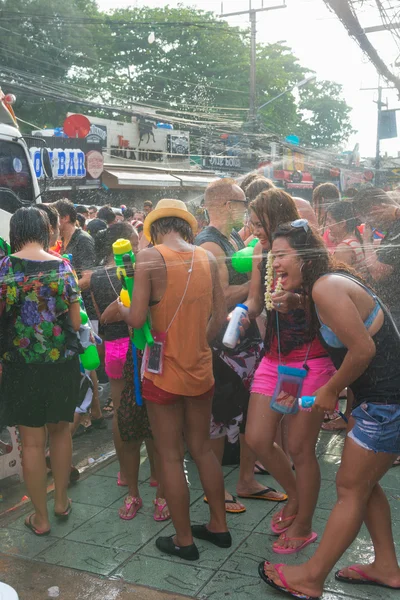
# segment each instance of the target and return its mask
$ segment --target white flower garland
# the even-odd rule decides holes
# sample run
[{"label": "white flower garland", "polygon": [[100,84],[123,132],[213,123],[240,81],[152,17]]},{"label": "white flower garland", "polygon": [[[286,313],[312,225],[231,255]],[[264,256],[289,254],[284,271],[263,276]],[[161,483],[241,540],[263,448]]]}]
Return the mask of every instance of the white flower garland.
[{"label": "white flower garland", "polygon": [[273,261],[273,256],[271,251],[268,254],[266,269],[265,280],[265,286],[266,290],[265,295],[265,305],[267,310],[271,311],[274,307],[272,301],[272,293],[276,293],[282,291],[282,278],[278,277],[274,292],[272,292],[272,288],[274,280]]}]

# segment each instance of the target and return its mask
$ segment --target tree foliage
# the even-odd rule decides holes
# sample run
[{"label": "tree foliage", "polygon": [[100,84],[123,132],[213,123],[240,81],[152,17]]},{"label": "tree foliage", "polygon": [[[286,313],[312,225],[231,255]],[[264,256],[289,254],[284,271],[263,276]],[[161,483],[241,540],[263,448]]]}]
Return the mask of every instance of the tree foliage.
[{"label": "tree foliage", "polygon": [[[72,100],[77,98],[129,109],[135,102],[158,108],[165,118],[178,113],[193,123],[202,123],[211,116],[228,131],[246,121],[249,98],[250,41],[247,30],[231,27],[212,13],[192,8],[134,8],[114,10],[111,14],[101,13],[93,0],[0,0],[0,83],[8,89],[13,81],[27,85],[36,95],[19,92],[18,114],[22,118],[39,125],[57,126],[61,124],[67,110],[78,110],[91,114],[93,110],[79,108]],[[322,82],[302,89],[300,104],[289,90],[309,73],[285,43],[257,46],[257,106],[261,105],[285,90],[289,92],[259,111],[259,120],[264,130],[282,136],[297,133],[304,144],[319,147],[338,145],[350,136],[349,107],[340,97],[340,86],[332,82]],[[154,31],[155,43],[150,43],[149,36]],[[43,89],[43,96],[37,96],[37,89]],[[107,114],[96,109],[99,116]],[[212,124],[207,131],[212,132]]]}]

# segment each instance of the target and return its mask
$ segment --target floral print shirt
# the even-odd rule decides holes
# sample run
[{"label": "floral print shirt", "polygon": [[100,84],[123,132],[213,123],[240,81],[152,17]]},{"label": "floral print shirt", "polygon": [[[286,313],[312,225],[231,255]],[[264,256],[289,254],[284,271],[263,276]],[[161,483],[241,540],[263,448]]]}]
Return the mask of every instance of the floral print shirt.
[{"label": "floral print shirt", "polygon": [[57,363],[67,361],[73,354],[67,347],[67,328],[70,332],[68,316],[69,304],[80,301],[80,293],[77,280],[71,267],[66,261],[55,260],[43,261],[34,261],[8,255],[0,261],[0,302],[3,306],[1,325],[2,329],[1,360],[5,362],[43,363]]}]

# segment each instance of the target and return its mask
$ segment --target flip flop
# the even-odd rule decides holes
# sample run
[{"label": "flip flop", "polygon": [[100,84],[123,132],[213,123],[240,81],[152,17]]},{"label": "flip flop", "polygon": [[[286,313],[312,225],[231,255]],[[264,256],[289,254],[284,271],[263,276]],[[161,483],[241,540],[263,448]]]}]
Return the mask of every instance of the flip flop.
[{"label": "flip flop", "polygon": [[32,522],[32,517],[36,514],[34,513],[29,516],[27,521],[26,519],[24,522],[25,526],[32,531],[35,535],[40,537],[42,536],[46,536],[50,534],[50,529],[46,531],[42,531],[38,529],[34,526]]},{"label": "flip flop", "polygon": [[259,475],[269,475],[269,472],[263,467],[256,463],[255,462],[254,469],[254,474]]},{"label": "flip flop", "polygon": [[128,483],[123,483],[121,479],[121,475],[119,471],[117,477],[117,485],[121,487],[127,487],[128,485]]},{"label": "flip flop", "polygon": [[268,497],[268,494],[273,493],[280,493],[273,488],[267,487],[257,492],[250,494],[238,494],[238,498],[257,499],[266,501],[277,502],[283,502],[287,500],[288,496],[285,494],[281,494],[282,498],[278,499],[279,498],[274,498]]},{"label": "flip flop", "polygon": [[282,584],[281,586],[277,584],[265,574],[264,568],[267,563],[267,565],[272,564],[266,561],[260,563],[258,569],[259,575],[261,579],[271,587],[281,592],[298,600],[320,600],[320,597],[314,597],[291,589],[288,585],[285,577],[282,572],[281,568],[286,565],[280,564],[274,564],[273,566],[276,572],[279,577]]},{"label": "flip flop", "polygon": [[396,590],[400,590],[400,587],[396,587],[390,586],[386,584],[381,583],[367,575],[361,568],[356,565],[354,565],[346,568],[351,571],[353,571],[360,575],[364,579],[358,579],[349,577],[341,576],[342,570],[336,571],[335,575],[335,579],[341,582],[354,585],[367,585],[381,587]]},{"label": "flip flop", "polygon": [[157,488],[158,486],[158,482],[156,481],[151,481],[153,482],[149,482],[150,487]]},{"label": "flip flop", "polygon": [[289,541],[304,541],[301,545],[295,548],[286,548],[278,546],[276,541],[273,545],[272,549],[274,553],[279,554],[285,555],[294,554],[299,552],[310,544],[315,542],[318,538],[318,533],[312,532],[310,536],[304,537],[288,537],[284,532],[279,539]]},{"label": "flip flop", "polygon": [[[332,432],[337,432],[344,431],[348,428],[346,423],[341,416],[338,416],[337,418],[321,424],[321,428],[323,431]],[[340,423],[338,422],[343,422],[343,427],[335,427],[334,423]]]},{"label": "flip flop", "polygon": [[[229,504],[234,504],[238,503],[236,497],[232,495],[232,499],[231,500],[227,499],[225,499],[226,509],[226,513],[235,514],[240,514],[246,512],[246,508],[244,506],[240,509],[232,509],[228,508]],[[208,500],[207,497],[204,497],[204,502],[208,504]]]},{"label": "flip flop", "polygon": [[153,502],[155,506],[155,511],[153,517],[156,522],[160,522],[165,521],[171,518],[170,515],[166,516],[163,515],[163,510],[167,507],[167,503],[165,499],[163,498],[156,498]]},{"label": "flip flop", "polygon": [[105,419],[112,418],[114,414],[114,409],[113,402],[112,398],[108,398],[102,410],[103,416]]},{"label": "flip flop", "polygon": [[[285,517],[283,517],[283,510],[285,509],[281,509],[272,519],[270,525],[272,532],[277,535],[280,535],[289,529],[293,522],[297,516],[297,514]],[[290,521],[289,525],[286,526],[280,529],[276,527],[277,524],[287,522],[285,521]]]},{"label": "flip flop", "polygon": [[[138,511],[143,505],[142,498],[128,496],[124,499],[125,515],[121,514],[122,507],[119,511],[119,517],[123,520],[132,520],[136,515]],[[133,507],[133,511],[131,511]]]},{"label": "flip flop", "polygon": [[400,466],[400,456],[398,456],[395,460],[392,465],[392,467]]},{"label": "flip flop", "polygon": [[72,500],[70,499],[68,499],[68,505],[67,509],[63,512],[62,513],[56,512],[54,512],[55,516],[56,517],[61,520],[67,520],[72,510]]}]

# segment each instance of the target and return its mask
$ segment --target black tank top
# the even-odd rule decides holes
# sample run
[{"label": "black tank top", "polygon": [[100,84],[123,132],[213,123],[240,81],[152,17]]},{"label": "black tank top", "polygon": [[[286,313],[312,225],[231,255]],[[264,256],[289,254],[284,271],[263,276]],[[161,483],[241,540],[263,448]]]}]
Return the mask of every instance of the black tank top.
[{"label": "black tank top", "polygon": [[[362,375],[355,380],[349,387],[353,391],[355,398],[355,407],[364,402],[383,404],[400,404],[400,334],[387,308],[382,302],[370,289],[355,278],[347,274],[336,273],[355,282],[366,290],[380,305],[384,314],[384,321],[381,328],[372,338],[376,347],[376,354]],[[322,344],[326,349],[335,367],[339,369],[344,360],[348,350],[344,347],[336,348],[328,345],[320,332],[319,337]]]},{"label": "black tank top", "polygon": [[[229,285],[242,285],[248,281],[246,274],[239,273],[235,271],[232,265],[232,257],[237,251],[228,238],[213,226],[208,226],[198,234],[195,240],[195,245],[200,246],[205,243],[210,242],[217,244],[226,255],[226,265],[228,270],[229,280]],[[231,234],[236,243],[239,250],[245,248],[245,244],[237,232],[234,229]],[[230,309],[234,307],[229,307]]]},{"label": "black tank top", "polygon": [[[195,244],[198,246],[210,242],[217,244],[222,250],[226,256],[226,264],[228,271],[229,281],[229,285],[242,285],[248,281],[247,275],[243,273],[239,273],[235,271],[232,265],[232,257],[237,251],[228,238],[213,226],[208,226],[195,237]],[[252,321],[246,333],[246,337],[242,338],[241,342],[231,353],[236,355],[256,342],[260,342],[261,339],[256,322]],[[222,329],[214,345],[227,353],[231,352],[226,347],[222,345],[222,340],[228,324],[228,322]],[[237,232],[234,229],[231,234],[236,243],[239,251],[246,246]],[[232,306],[227,309],[231,310],[235,307]]]}]

